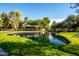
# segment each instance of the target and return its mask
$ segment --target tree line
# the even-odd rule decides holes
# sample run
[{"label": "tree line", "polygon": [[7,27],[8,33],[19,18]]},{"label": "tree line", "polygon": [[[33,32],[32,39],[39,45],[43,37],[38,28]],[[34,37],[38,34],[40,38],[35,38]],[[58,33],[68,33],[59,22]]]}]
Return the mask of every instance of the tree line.
[{"label": "tree line", "polygon": [[51,27],[51,31],[79,31],[79,10],[78,6],[79,8],[79,3],[70,3],[70,8],[75,10],[74,13],[75,11],[76,15],[70,15],[63,21],[58,23],[55,21],[52,23]]},{"label": "tree line", "polygon": [[49,25],[50,21],[49,17],[43,17],[43,19],[39,19],[35,20],[30,19],[27,17],[26,16],[23,20],[22,17],[22,15],[20,11],[12,11],[9,13],[4,12],[0,14],[0,30],[8,30],[9,29],[18,30],[18,28],[25,29],[26,29],[27,24],[28,25],[30,25],[35,26],[33,25],[37,26],[41,26],[39,27],[42,28],[49,29]]},{"label": "tree line", "polygon": [[57,23],[59,22],[54,21],[51,26],[51,30],[54,31],[79,31],[79,16],[77,15],[69,15],[64,21]]}]

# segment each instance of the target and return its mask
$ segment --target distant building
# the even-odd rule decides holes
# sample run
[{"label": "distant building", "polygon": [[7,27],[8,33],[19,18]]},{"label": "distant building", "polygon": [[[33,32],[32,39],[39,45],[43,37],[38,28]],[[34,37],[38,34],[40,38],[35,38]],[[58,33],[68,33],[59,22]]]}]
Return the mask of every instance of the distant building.
[{"label": "distant building", "polygon": [[40,26],[32,25],[26,25],[25,30],[30,31],[32,31],[41,30],[41,27]]}]

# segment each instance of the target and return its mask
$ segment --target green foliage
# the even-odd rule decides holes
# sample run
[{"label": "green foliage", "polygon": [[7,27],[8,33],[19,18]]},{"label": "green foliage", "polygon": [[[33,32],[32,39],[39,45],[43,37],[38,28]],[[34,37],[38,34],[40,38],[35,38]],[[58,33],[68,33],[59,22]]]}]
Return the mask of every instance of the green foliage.
[{"label": "green foliage", "polygon": [[44,17],[43,19],[31,20],[27,18],[29,17],[25,17],[25,18],[24,22],[28,25],[33,25],[40,26],[42,28],[49,29],[49,25],[50,21],[48,17]]},{"label": "green foliage", "polygon": [[3,21],[4,20],[0,19],[0,27],[3,27]]},{"label": "green foliage", "polygon": [[71,3],[70,6],[70,8],[75,9],[75,13],[79,15],[79,10],[78,6],[79,8],[79,3]]},{"label": "green foliage", "polygon": [[[79,7],[79,3],[72,3],[72,4],[70,4],[70,8],[75,9],[75,13],[77,13],[78,15],[70,15],[64,21],[61,22],[61,24],[59,23],[56,24],[56,22],[53,22],[51,27],[53,31],[57,31],[58,30],[58,31],[72,31],[73,32],[73,31],[79,31],[79,8],[78,8]],[[59,24],[57,25],[57,24]],[[55,24],[54,24],[55,23]]]},{"label": "green foliage", "polygon": [[[0,18],[0,28],[1,26],[3,30],[18,30],[19,28],[23,30],[23,28],[24,30],[27,25],[31,25],[34,26],[32,25],[40,26],[40,28],[42,28],[49,29],[49,25],[50,21],[49,17],[45,17],[42,19],[32,20],[27,17],[25,17],[23,21],[21,18],[22,15],[20,11],[10,11],[12,12],[8,13],[3,12],[0,16],[1,20]],[[21,25],[21,26],[20,27],[20,25]]]},{"label": "green foliage", "polygon": [[[64,30],[69,31],[79,31],[78,26],[79,28],[79,16],[73,15],[68,16],[64,21],[58,23],[54,22],[53,21],[51,28],[52,26],[52,30],[53,28],[58,29],[60,28],[61,30],[62,31],[66,31]],[[61,31],[59,30],[57,30],[59,31]]]}]

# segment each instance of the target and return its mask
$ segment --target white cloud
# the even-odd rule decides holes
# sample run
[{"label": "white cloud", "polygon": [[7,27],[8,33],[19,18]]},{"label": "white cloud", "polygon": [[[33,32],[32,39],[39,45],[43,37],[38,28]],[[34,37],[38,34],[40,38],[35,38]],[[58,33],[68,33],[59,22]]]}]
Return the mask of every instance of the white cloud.
[{"label": "white cloud", "polygon": [[51,25],[53,21],[60,22],[61,22],[67,18],[63,18],[61,19],[53,19],[51,20],[49,25],[51,26]]},{"label": "white cloud", "polygon": [[63,18],[61,19],[53,19],[53,21],[60,22],[61,22],[67,18]]}]

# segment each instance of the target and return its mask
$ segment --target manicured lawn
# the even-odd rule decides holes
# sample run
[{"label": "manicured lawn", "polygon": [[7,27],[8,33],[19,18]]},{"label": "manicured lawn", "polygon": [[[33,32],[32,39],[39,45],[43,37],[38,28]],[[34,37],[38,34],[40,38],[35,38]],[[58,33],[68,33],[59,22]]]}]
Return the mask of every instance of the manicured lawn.
[{"label": "manicured lawn", "polygon": [[[70,44],[62,45],[58,45],[50,44],[48,43],[48,39],[45,38],[44,40],[39,40],[40,38],[37,40],[33,40],[26,38],[18,36],[10,36],[6,34],[18,32],[23,32],[23,31],[0,31],[0,47],[3,48],[4,51],[8,53],[8,55],[17,55],[15,56],[20,55],[18,56],[22,55],[20,56],[24,55],[22,56],[27,55],[33,56],[31,55],[37,56],[35,55],[42,56],[66,56],[79,55],[79,38],[78,33],[74,32],[61,32],[59,35],[66,37],[71,43]],[[27,31],[24,31],[24,33],[25,32]]]},{"label": "manicured lawn", "polygon": [[[79,32],[61,32],[58,34],[64,37],[70,41],[70,44],[67,44],[67,45],[61,45],[59,47],[58,46],[55,48],[60,49],[61,48],[61,50],[65,52],[71,53],[79,56]],[[59,47],[61,47],[59,48]]]},{"label": "manicured lawn", "polygon": [[59,35],[63,36],[68,39],[71,43],[69,44],[75,44],[79,45],[79,32],[61,32]]},{"label": "manicured lawn", "polygon": [[[20,55],[18,56],[22,55],[20,56],[25,55],[30,55],[30,56],[34,55],[37,56],[35,55],[42,56],[68,56],[75,55],[75,54],[68,52],[63,51],[65,50],[61,50],[62,45],[61,47],[57,45],[54,45],[48,44],[46,40],[45,41],[45,42],[41,40],[40,41],[38,40],[39,41],[34,41],[30,39],[25,38],[17,36],[10,36],[6,34],[13,33],[15,32],[9,31],[1,31],[0,34],[0,47],[3,48],[4,51],[8,53],[8,55]],[[19,30],[18,32],[20,32]]]}]

